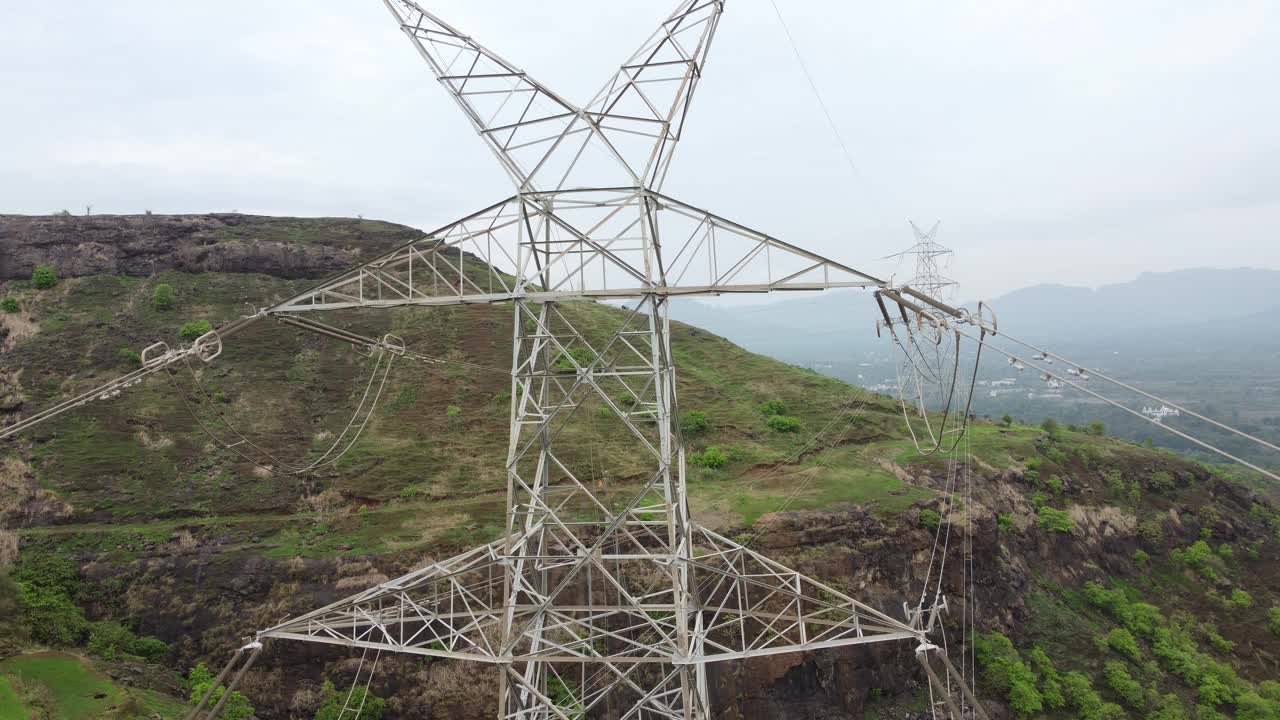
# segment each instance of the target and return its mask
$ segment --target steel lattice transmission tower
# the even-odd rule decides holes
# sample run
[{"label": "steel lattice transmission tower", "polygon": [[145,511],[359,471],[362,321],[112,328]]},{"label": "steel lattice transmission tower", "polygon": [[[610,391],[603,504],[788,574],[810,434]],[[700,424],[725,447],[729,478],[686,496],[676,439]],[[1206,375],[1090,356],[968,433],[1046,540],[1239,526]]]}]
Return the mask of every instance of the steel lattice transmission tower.
[{"label": "steel lattice transmission tower", "polygon": [[888,257],[893,258],[914,258],[914,275],[907,285],[935,299],[944,300],[949,299],[957,283],[953,280],[943,275],[943,268],[949,264],[954,252],[937,242],[936,237],[941,223],[937,220],[928,231],[924,231],[913,221],[908,221],[914,234],[915,244],[907,250]]},{"label": "steel lattice transmission tower", "polygon": [[[280,638],[489,663],[499,667],[498,718],[526,720],[607,715],[619,718],[707,718],[709,714],[705,665],[710,662],[887,640],[925,641],[918,613],[910,623],[897,620],[699,525],[690,517],[668,314],[672,296],[885,286],[875,278],[660,193],[723,9],[723,0],[684,0],[585,106],[576,106],[467,35],[409,0],[384,0],[403,32],[510,176],[516,193],[264,311],[289,320],[324,310],[503,303],[514,304],[506,523],[500,539],[260,632],[256,639]],[[562,429],[588,403],[609,408],[647,458],[640,488],[623,503],[609,498],[570,461]],[[575,328],[561,302],[627,298],[627,307],[604,335]]]}]

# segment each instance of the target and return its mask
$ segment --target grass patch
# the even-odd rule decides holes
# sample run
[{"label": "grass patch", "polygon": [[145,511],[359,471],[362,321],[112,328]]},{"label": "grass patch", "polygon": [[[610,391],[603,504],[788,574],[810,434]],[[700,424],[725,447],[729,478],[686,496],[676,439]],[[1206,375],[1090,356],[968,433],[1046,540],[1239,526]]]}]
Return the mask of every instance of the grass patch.
[{"label": "grass patch", "polygon": [[80,658],[67,654],[50,652],[16,657],[0,662],[0,673],[17,679],[25,684],[38,684],[47,689],[56,706],[57,717],[67,720],[90,720],[101,717],[128,699],[128,695]]}]

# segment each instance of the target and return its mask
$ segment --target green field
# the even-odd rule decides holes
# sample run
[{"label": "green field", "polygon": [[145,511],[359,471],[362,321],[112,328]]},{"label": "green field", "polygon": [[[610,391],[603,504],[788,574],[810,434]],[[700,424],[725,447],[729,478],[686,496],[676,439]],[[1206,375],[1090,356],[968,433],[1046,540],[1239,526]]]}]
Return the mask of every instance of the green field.
[{"label": "green field", "polygon": [[83,658],[65,653],[45,652],[10,658],[0,663],[0,720],[26,720],[42,710],[49,716],[64,720],[92,720],[108,717],[126,720],[133,718],[148,718],[157,713],[165,719],[181,717],[183,706],[179,701],[149,691],[124,688],[114,683]]}]

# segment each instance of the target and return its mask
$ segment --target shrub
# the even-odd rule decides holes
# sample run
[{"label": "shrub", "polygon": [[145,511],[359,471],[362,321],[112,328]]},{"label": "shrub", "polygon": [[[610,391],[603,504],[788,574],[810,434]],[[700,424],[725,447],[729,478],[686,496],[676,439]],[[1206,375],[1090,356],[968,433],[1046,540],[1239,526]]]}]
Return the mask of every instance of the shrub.
[{"label": "shrub", "polygon": [[1159,701],[1159,707],[1154,711],[1146,716],[1146,720],[1187,720],[1187,715],[1181,699],[1174,693],[1169,693],[1162,696]]},{"label": "shrub", "polygon": [[1104,666],[1104,677],[1108,685],[1122,700],[1125,704],[1135,710],[1142,711],[1146,706],[1145,692],[1141,684],[1131,676],[1123,663],[1116,661],[1107,661]]},{"label": "shrub", "polygon": [[1234,648],[1234,642],[1222,636],[1218,631],[1215,625],[1211,624],[1207,624],[1201,628],[1206,638],[1213,647],[1224,654],[1231,653]]},{"label": "shrub", "polygon": [[1001,424],[1005,427],[1011,427],[1014,422],[1013,417],[1007,413],[1002,416],[1001,420]]},{"label": "shrub", "polygon": [[54,287],[58,283],[58,278],[54,269],[48,265],[37,265],[32,272],[31,281],[34,288],[41,289],[46,289]]},{"label": "shrub", "polygon": [[1217,548],[1217,554],[1224,559],[1229,559],[1233,558],[1234,552],[1232,546],[1224,543]]},{"label": "shrub", "polygon": [[1150,557],[1148,553],[1141,549],[1134,551],[1133,560],[1138,567],[1142,568],[1146,567],[1149,562]]},{"label": "shrub", "polygon": [[1088,677],[1077,671],[1071,671],[1062,677],[1063,693],[1069,706],[1077,710],[1077,717],[1083,720],[1121,720],[1128,717],[1121,707],[1112,703],[1105,703],[1099,694],[1094,690]]},{"label": "shrub", "polygon": [[[198,663],[189,673],[185,684],[189,692],[190,705],[194,706],[198,704],[213,685],[215,677],[203,663]],[[247,720],[255,715],[255,710],[246,697],[238,691],[233,691],[224,704],[220,717],[226,720]],[[206,708],[213,708],[226,692],[225,686],[219,686],[213,693]]]},{"label": "shrub", "polygon": [[1114,629],[1106,636],[1107,646],[1119,654],[1136,662],[1141,660],[1141,652],[1135,638],[1128,630],[1121,628]]},{"label": "shrub", "polygon": [[1156,516],[1141,520],[1138,524],[1138,534],[1144,542],[1154,547],[1163,541],[1163,518]]},{"label": "shrub", "polygon": [[12,297],[5,297],[0,303],[0,308],[6,313],[14,313],[18,312],[20,308],[18,300]]},{"label": "shrub", "polygon": [[184,323],[179,330],[179,336],[182,340],[193,341],[198,338],[209,332],[213,329],[209,321],[201,319]]},{"label": "shrub", "polygon": [[997,531],[1001,533],[1012,532],[1015,528],[1014,516],[1010,513],[999,513],[996,519],[997,527]]},{"label": "shrub", "polygon": [[709,446],[702,451],[693,453],[690,458],[690,462],[697,467],[703,467],[711,469],[719,469],[728,463],[729,459],[721,450],[714,446]]},{"label": "shrub", "polygon": [[1104,422],[1098,421],[1092,421],[1087,427],[1086,432],[1091,435],[1096,436],[1101,436],[1105,435],[1106,430]]},{"label": "shrub", "polygon": [[1045,457],[1059,467],[1065,467],[1068,460],[1068,457],[1065,451],[1057,447],[1049,447],[1044,452]]},{"label": "shrub", "polygon": [[121,654],[127,652],[129,647],[136,639],[132,632],[117,622],[109,621],[94,622],[90,627],[89,637],[87,648],[89,652],[108,661],[114,660]]},{"label": "shrub", "polygon": [[20,626],[30,628],[31,639],[53,646],[79,645],[90,629],[82,611],[74,600],[78,587],[78,572],[74,564],[64,558],[53,556],[37,556],[26,560],[14,571],[13,578],[16,582]]},{"label": "shrub", "polygon": [[315,720],[381,720],[384,711],[385,700],[369,693],[367,687],[356,686],[348,692],[339,692],[331,681],[326,680],[321,687],[323,703],[315,715]]},{"label": "shrub", "polygon": [[1063,493],[1064,489],[1064,484],[1061,478],[1056,475],[1052,475],[1047,482],[1049,488],[1054,494],[1059,495]]},{"label": "shrub", "polygon": [[1163,471],[1157,471],[1150,476],[1150,484],[1152,488],[1158,491],[1166,492],[1171,491],[1175,488],[1175,484],[1173,478],[1170,473]]},{"label": "shrub", "polygon": [[167,310],[173,307],[175,298],[175,292],[172,286],[167,283],[160,283],[154,289],[152,296],[152,307],[160,311]]},{"label": "shrub", "polygon": [[1034,511],[1038,511],[1047,505],[1047,498],[1043,492],[1034,492],[1029,499],[1029,501]]},{"label": "shrub", "polygon": [[1037,524],[1041,529],[1052,532],[1065,533],[1071,533],[1074,529],[1074,525],[1068,513],[1066,512],[1045,506],[1040,508],[1037,514]]},{"label": "shrub", "polygon": [[1058,710],[1064,707],[1066,703],[1061,687],[1061,678],[1048,656],[1040,647],[1036,646],[1028,651],[1027,656],[1032,667],[1039,676],[1039,688],[1043,703],[1047,710]]},{"label": "shrub", "polygon": [[800,428],[801,424],[797,418],[790,416],[776,415],[769,416],[766,424],[772,431],[783,433],[795,432]]},{"label": "shrub", "polygon": [[1054,418],[1046,418],[1041,424],[1041,428],[1053,438],[1061,429],[1059,424]]},{"label": "shrub", "polygon": [[1246,609],[1253,606],[1254,601],[1250,594],[1240,588],[1232,589],[1231,595],[1227,603],[1230,609]]},{"label": "shrub", "polygon": [[596,358],[593,352],[587,348],[583,347],[573,347],[567,354],[562,352],[558,355],[553,364],[554,368],[558,371],[563,372],[575,372],[575,364],[580,367],[584,368],[592,364]]},{"label": "shrub", "polygon": [[624,392],[614,397],[614,401],[620,408],[628,409],[634,406],[637,402],[637,398],[629,392]]},{"label": "shrub", "polygon": [[761,403],[758,409],[766,417],[782,415],[786,413],[787,409],[783,401],[777,399],[773,399]]},{"label": "shrub", "polygon": [[122,347],[117,352],[117,357],[121,360],[132,365],[137,365],[141,364],[141,356],[139,352],[128,347]]},{"label": "shrub", "polygon": [[997,689],[1005,693],[1011,709],[1020,716],[1026,717],[1042,712],[1045,701],[1036,686],[1036,674],[1020,657],[1007,637],[999,633],[994,633],[974,635],[974,648],[977,661],[983,669],[986,679]]},{"label": "shrub", "polygon": [[919,516],[919,522],[921,526],[931,530],[935,530],[940,526],[941,516],[937,511],[930,509],[923,509]]},{"label": "shrub", "polygon": [[1220,705],[1232,702],[1233,695],[1230,689],[1215,676],[1209,675],[1204,678],[1198,689],[1198,696],[1199,702],[1212,706]]},{"label": "shrub", "polygon": [[1280,607],[1272,607],[1269,611],[1268,628],[1273,635],[1280,636]]},{"label": "shrub", "polygon": [[1199,540],[1186,548],[1174,550],[1171,554],[1172,559],[1194,570],[1206,580],[1215,583],[1220,579],[1215,566],[1215,555],[1211,547],[1203,540]]},{"label": "shrub", "polygon": [[710,427],[708,418],[705,413],[701,411],[693,410],[684,414],[680,422],[680,428],[682,432],[687,435],[696,435],[706,432]]}]

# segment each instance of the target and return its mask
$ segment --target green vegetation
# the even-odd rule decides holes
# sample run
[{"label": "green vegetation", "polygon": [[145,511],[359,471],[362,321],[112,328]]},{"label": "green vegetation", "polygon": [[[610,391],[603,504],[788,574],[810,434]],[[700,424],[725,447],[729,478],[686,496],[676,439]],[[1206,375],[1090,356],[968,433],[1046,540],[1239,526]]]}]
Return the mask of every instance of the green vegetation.
[{"label": "green vegetation", "polygon": [[799,419],[791,416],[777,415],[772,415],[767,418],[766,424],[773,431],[781,433],[793,433],[798,431],[801,427],[801,423]]},{"label": "green vegetation", "polygon": [[1268,623],[1268,628],[1271,633],[1279,637],[1280,637],[1280,607],[1273,607],[1269,610]]},{"label": "green vegetation", "polygon": [[561,712],[571,720],[580,720],[585,717],[586,713],[579,701],[575,699],[573,691],[569,687],[558,675],[553,675],[547,679],[547,694]]},{"label": "green vegetation", "polygon": [[930,509],[925,509],[920,512],[919,521],[921,526],[929,530],[935,530],[939,527],[941,520],[941,516],[937,511]]},{"label": "green vegetation", "polygon": [[982,669],[984,680],[995,689],[1005,695],[1011,709],[1020,717],[1030,717],[1039,713],[1044,709],[1043,697],[1037,687],[1037,675],[1022,659],[1010,640],[1002,634],[993,632],[974,636],[974,645],[977,662]]},{"label": "green vegetation", "polygon": [[1074,532],[1074,524],[1067,512],[1055,509],[1045,505],[1039,508],[1037,512],[1037,525],[1042,529],[1051,532],[1064,533],[1068,534]]},{"label": "green vegetation", "polygon": [[34,288],[39,289],[48,289],[54,287],[58,281],[58,277],[54,268],[48,265],[39,265],[34,268],[31,278],[31,283]]},{"label": "green vegetation", "polygon": [[207,320],[202,319],[184,323],[179,330],[179,337],[183,340],[192,341],[208,333],[213,329],[211,323]]},{"label": "green vegetation", "polygon": [[325,680],[320,691],[324,699],[313,720],[381,720],[385,706],[385,700],[368,691],[367,687],[356,685],[349,692],[340,692],[331,681]]},{"label": "green vegetation", "polygon": [[176,295],[173,286],[167,283],[159,283],[153,290],[151,301],[152,306],[155,310],[162,311],[171,309],[174,305]]},{"label": "green vegetation", "polygon": [[0,662],[0,720],[98,720],[104,718],[130,720],[159,717],[165,720],[176,720],[184,715],[181,703],[151,691],[123,687],[115,683],[82,658],[55,652],[42,652],[12,657]]},{"label": "green vegetation", "polygon": [[1227,604],[1230,609],[1242,610],[1252,607],[1254,603],[1252,596],[1244,590],[1236,587],[1232,592]]},{"label": "green vegetation", "polygon": [[998,533],[1005,533],[1012,532],[1016,527],[1014,517],[1011,513],[998,513],[996,519]]},{"label": "green vegetation", "polygon": [[718,469],[724,467],[729,461],[728,456],[715,446],[710,446],[702,451],[692,453],[690,457],[690,461],[694,466],[712,469]]},{"label": "green vegetation", "polygon": [[[692,436],[701,434],[706,432],[710,429],[710,424],[706,414],[702,411],[694,410],[684,414],[680,422],[680,428],[683,434]],[[630,407],[634,402],[634,398],[631,403],[623,406]]]},{"label": "green vegetation", "polygon": [[[204,663],[199,663],[189,671],[184,685],[189,694],[189,705],[197,706],[213,686],[215,676]],[[220,717],[229,720],[247,720],[254,716],[254,708],[246,697],[236,690],[224,702]],[[220,685],[209,698],[206,708],[210,708],[221,701],[226,689],[224,685]]]},{"label": "green vegetation", "polygon": [[2,300],[0,300],[0,310],[6,313],[16,313],[20,310],[20,306],[18,300],[12,297],[6,297]]},{"label": "green vegetation", "polygon": [[575,372],[575,366],[585,368],[591,365],[595,360],[595,355],[592,351],[585,347],[575,347],[570,349],[568,353],[560,353],[553,362],[553,366],[557,371],[566,373]]},{"label": "green vegetation", "polygon": [[776,399],[771,399],[761,403],[758,408],[760,413],[766,417],[784,415],[787,411],[787,407],[783,401]]},{"label": "green vegetation", "polygon": [[1123,628],[1115,628],[1106,636],[1106,644],[1110,649],[1127,658],[1136,662],[1140,662],[1142,658],[1141,651],[1134,636],[1127,630]]},{"label": "green vegetation", "polygon": [[1124,663],[1116,661],[1107,661],[1104,666],[1104,677],[1109,688],[1118,695],[1127,706],[1136,711],[1142,711],[1146,709],[1146,699],[1144,690],[1141,684],[1130,675]]},{"label": "green vegetation", "polygon": [[132,655],[151,661],[157,660],[168,652],[167,644],[154,637],[139,638],[127,628],[116,622],[106,620],[93,623],[90,627],[87,649],[91,653],[108,661],[117,659],[125,655]]}]

